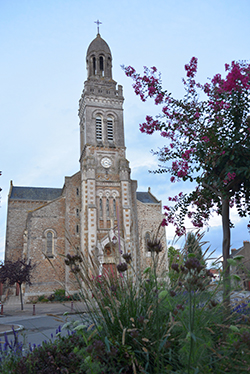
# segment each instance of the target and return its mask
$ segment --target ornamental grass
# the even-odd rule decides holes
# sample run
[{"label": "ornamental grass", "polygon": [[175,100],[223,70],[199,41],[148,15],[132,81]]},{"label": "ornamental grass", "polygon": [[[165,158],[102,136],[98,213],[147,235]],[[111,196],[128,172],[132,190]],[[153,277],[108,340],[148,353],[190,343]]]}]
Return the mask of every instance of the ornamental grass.
[{"label": "ornamental grass", "polygon": [[142,373],[147,374],[180,373],[184,374],[211,373],[248,373],[250,369],[250,324],[248,300],[235,300],[227,311],[219,296],[220,284],[211,283],[212,274],[206,267],[206,258],[198,260],[194,253],[189,253],[183,261],[172,261],[170,269],[159,275],[159,241],[150,242],[153,265],[138,273],[134,271],[132,255],[128,254],[121,255],[121,263],[117,266],[118,272],[99,274],[99,264],[95,257],[87,260],[80,256],[67,255],[65,259],[75,276],[81,290],[80,296],[86,312],[79,323],[68,322],[64,327],[70,330],[68,337],[58,337],[35,348],[29,353],[14,359],[10,347],[7,353],[2,353],[2,373],[91,373],[129,374]]}]

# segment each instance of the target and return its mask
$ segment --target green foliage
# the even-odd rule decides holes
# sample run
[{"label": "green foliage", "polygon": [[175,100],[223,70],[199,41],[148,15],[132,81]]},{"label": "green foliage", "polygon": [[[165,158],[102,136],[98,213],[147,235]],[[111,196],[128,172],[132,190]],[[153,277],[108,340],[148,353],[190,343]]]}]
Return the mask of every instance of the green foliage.
[{"label": "green foliage", "polygon": [[63,289],[56,289],[55,292],[47,297],[44,296],[46,295],[42,295],[38,297],[36,302],[43,302],[41,303],[50,302],[58,302],[75,301],[80,301],[81,299],[79,294],[77,293],[72,294],[74,295],[65,295],[65,290]]},{"label": "green foliage", "polygon": [[170,281],[171,285],[174,285],[176,282],[178,278],[178,273],[177,275],[175,271],[173,271],[172,266],[173,263],[178,263],[176,264],[182,265],[183,261],[183,256],[182,252],[178,249],[176,249],[172,246],[171,245],[168,249],[168,274]]},{"label": "green foliage", "polygon": [[194,255],[199,261],[203,261],[203,258],[202,251],[199,239],[197,235],[200,235],[198,234],[195,235],[195,234],[191,232],[190,231],[187,235],[185,246],[185,251],[184,260],[187,260],[189,254],[194,254]]},{"label": "green foliage", "polygon": [[60,297],[65,296],[65,289],[56,289],[54,292],[55,297]]},{"label": "green foliage", "polygon": [[[77,275],[81,276],[80,280],[86,282],[86,287],[81,290],[82,301],[89,312],[79,321],[68,321],[62,329],[70,329],[75,333],[67,338],[58,337],[54,342],[45,343],[24,357],[18,359],[11,355],[3,361],[1,373],[35,373],[52,374],[56,373],[121,374],[130,374],[135,373],[154,374],[177,373],[181,374],[234,373],[246,373],[250,365],[250,320],[245,310],[244,315],[238,305],[225,316],[224,306],[218,297],[217,290],[210,284],[211,272],[191,252],[185,262],[181,256],[175,258],[180,262],[171,261],[171,269],[176,275],[171,284],[157,272],[159,255],[154,253],[152,266],[139,275],[132,272],[133,264],[128,262],[128,270],[116,276],[99,275],[99,268],[95,266],[94,260],[90,275],[88,261],[82,263]],[[174,259],[177,252],[172,247],[169,254]]]},{"label": "green foliage", "polygon": [[46,295],[42,295],[38,297],[37,302],[48,302],[49,300],[44,296]]}]

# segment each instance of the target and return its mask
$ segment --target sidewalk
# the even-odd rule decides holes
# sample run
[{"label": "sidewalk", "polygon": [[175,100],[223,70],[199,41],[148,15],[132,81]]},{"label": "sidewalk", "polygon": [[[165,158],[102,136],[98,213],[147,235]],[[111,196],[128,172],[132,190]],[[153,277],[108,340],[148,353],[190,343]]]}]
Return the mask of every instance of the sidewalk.
[{"label": "sidewalk", "polygon": [[[64,302],[60,303],[52,302],[50,303],[39,303],[35,304],[35,311],[33,308],[33,304],[24,304],[24,311],[21,310],[21,304],[17,304],[13,305],[3,304],[3,315],[0,314],[0,335],[3,335],[5,331],[8,333],[12,331],[12,325],[4,323],[4,317],[17,317],[19,320],[23,317],[27,318],[28,316],[32,316],[36,315],[38,316],[50,314],[48,315],[63,315],[66,311],[70,314],[81,313],[85,313],[86,309],[82,302],[73,302],[73,304],[70,302]],[[22,328],[22,325],[14,325],[14,330],[19,332]]]}]

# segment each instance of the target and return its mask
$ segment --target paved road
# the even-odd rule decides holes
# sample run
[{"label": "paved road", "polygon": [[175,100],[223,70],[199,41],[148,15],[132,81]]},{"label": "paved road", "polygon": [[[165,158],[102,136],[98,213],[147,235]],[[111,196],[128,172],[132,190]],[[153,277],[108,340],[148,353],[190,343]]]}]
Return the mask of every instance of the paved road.
[{"label": "paved road", "polygon": [[[12,317],[7,319],[9,324],[19,325],[23,325],[23,330],[18,332],[19,340],[23,341],[27,344],[31,343],[31,345],[35,344],[37,345],[42,343],[43,341],[53,339],[56,334],[56,330],[66,322],[67,317],[63,316],[55,317],[43,315],[44,316],[37,316],[21,318]],[[67,318],[71,320],[81,319],[81,316],[76,315],[72,315]],[[9,340],[13,339],[13,333],[8,333],[8,338]],[[62,336],[66,335],[68,334],[67,330],[62,330]],[[4,342],[4,334],[0,337],[0,341]]]},{"label": "paved road", "polygon": [[[52,303],[50,304],[36,304],[36,315],[33,315],[33,305],[28,304],[24,305],[24,311],[20,311],[20,306],[8,306],[4,307],[4,313],[0,320],[0,332],[2,331],[0,338],[0,342],[4,342],[4,331],[9,330],[10,326],[15,325],[15,326],[22,325],[22,330],[18,332],[20,341],[25,341],[27,343],[36,344],[36,345],[40,344],[45,340],[51,339],[51,334],[55,337],[57,328],[69,320],[77,320],[81,321],[85,318],[86,320],[86,313],[84,313],[84,306],[80,303],[73,303],[73,309],[71,303]],[[9,340],[13,339],[13,333],[8,331],[8,338]],[[67,330],[63,330],[61,335],[66,335],[68,334]],[[63,316],[66,310],[70,314],[67,316]]]}]

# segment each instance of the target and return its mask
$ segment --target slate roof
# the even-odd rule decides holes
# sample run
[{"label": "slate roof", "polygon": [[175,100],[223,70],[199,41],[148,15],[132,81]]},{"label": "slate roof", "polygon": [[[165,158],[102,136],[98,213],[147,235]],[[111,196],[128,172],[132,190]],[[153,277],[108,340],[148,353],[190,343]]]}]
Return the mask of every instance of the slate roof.
[{"label": "slate roof", "polygon": [[143,203],[158,204],[160,203],[151,193],[147,192],[136,192],[136,196],[137,200],[138,200]]},{"label": "slate roof", "polygon": [[52,188],[30,187],[23,187],[13,186],[11,192],[10,199],[15,200],[27,200],[46,201],[50,201],[55,199],[61,196],[62,190],[62,188]]}]

